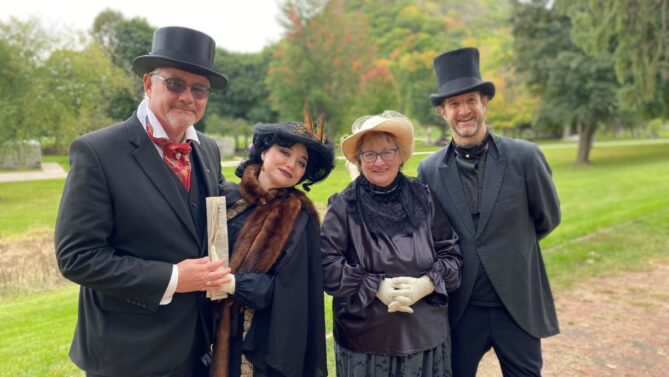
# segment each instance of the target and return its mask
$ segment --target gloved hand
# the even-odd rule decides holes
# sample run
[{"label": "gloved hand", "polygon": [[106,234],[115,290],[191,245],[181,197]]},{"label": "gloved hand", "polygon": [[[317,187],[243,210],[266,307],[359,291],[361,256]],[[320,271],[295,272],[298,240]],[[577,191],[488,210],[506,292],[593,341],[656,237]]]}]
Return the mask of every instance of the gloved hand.
[{"label": "gloved hand", "polygon": [[393,278],[392,284],[395,289],[393,293],[394,301],[403,306],[411,306],[421,299],[434,291],[434,284],[428,275],[424,275],[419,278],[407,277],[401,277]]},{"label": "gloved hand", "polygon": [[395,296],[397,291],[394,287],[394,283],[393,278],[384,278],[381,282],[378,290],[376,296],[382,302],[388,307],[388,312],[397,312],[397,311],[409,313],[413,313],[413,310],[407,306],[397,302]]},{"label": "gloved hand", "polygon": [[[415,311],[408,305],[401,303],[409,300],[402,296],[398,296],[395,301],[391,302],[388,306],[388,312],[390,313],[397,312],[412,313]],[[401,300],[396,300],[399,298]]]},{"label": "gloved hand", "polygon": [[380,301],[384,303],[387,307],[394,299],[393,291],[395,290],[392,284],[392,278],[384,278],[381,282],[377,291],[376,296]]}]

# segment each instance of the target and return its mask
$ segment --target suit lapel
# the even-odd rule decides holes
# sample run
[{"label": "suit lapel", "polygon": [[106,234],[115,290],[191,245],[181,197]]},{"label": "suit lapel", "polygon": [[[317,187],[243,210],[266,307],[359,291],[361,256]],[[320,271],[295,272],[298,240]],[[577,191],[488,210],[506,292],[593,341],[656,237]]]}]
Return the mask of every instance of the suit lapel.
[{"label": "suit lapel", "polygon": [[455,162],[451,160],[449,164],[449,155],[450,145],[445,150],[446,152],[439,165],[439,175],[445,188],[450,200],[455,206],[457,215],[461,220],[470,234],[475,235],[475,228],[462,186],[460,175]]},{"label": "suit lapel", "polygon": [[488,151],[486,161],[486,166],[483,190],[480,211],[480,215],[477,236],[481,234],[489,219],[498,196],[503,180],[506,163],[506,159],[499,146],[499,142],[495,136],[491,135],[496,145],[491,145]]},{"label": "suit lapel", "polygon": [[129,140],[136,148],[133,154],[139,165],[161,195],[177,215],[196,240],[198,240],[198,238],[194,223],[190,213],[171,177],[168,175],[169,169],[162,160],[155,147],[146,134],[140,122],[137,120],[128,124]]},{"label": "suit lapel", "polygon": [[[202,176],[204,177],[206,189],[206,197],[219,196],[218,189],[218,183],[214,173],[206,163],[215,159],[208,150],[197,142],[192,142],[191,144],[194,151],[197,155],[197,158],[195,158],[197,164],[197,168],[202,172]],[[200,134],[199,136],[201,139],[202,137]]]}]

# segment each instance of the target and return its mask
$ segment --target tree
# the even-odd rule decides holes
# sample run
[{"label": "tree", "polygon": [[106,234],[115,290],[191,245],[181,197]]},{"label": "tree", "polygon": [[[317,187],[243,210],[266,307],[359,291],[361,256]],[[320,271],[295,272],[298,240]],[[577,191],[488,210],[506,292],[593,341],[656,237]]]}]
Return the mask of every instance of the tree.
[{"label": "tree", "polygon": [[[272,53],[272,48],[267,48],[259,53],[248,54],[244,53],[232,53],[219,48],[216,53],[214,66],[216,70],[224,73],[229,77],[230,81],[222,93],[212,93],[207,106],[207,123],[211,115],[227,118],[237,118],[246,121],[245,125],[261,122],[275,122],[279,114],[271,108],[269,100],[270,92],[265,80]],[[250,133],[250,128],[246,131]]]},{"label": "tree", "polygon": [[571,18],[573,25],[571,36],[574,42],[592,56],[613,59],[615,68],[616,76],[621,85],[618,94],[622,104],[628,109],[638,109],[645,105],[651,104],[651,113],[669,115],[669,106],[666,101],[669,97],[669,0],[584,0],[582,1],[561,1],[555,6]]},{"label": "tree", "polygon": [[[500,100],[504,96],[513,71],[508,57],[512,39],[508,25],[508,17],[511,9],[508,1],[490,0],[464,0],[447,2],[436,0],[360,0],[353,2],[338,0],[291,0],[284,3],[285,38],[277,45],[268,75],[272,105],[282,118],[299,119],[306,101],[311,109],[326,115],[337,134],[348,133],[348,123],[358,116],[386,109],[398,110],[413,119],[416,126],[440,123],[443,133],[448,129],[432,108],[429,97],[437,88],[432,62],[434,57],[447,50],[468,46],[476,46],[492,55],[501,52],[500,57],[483,61],[482,74],[496,83]],[[526,96],[509,93],[504,102],[504,112],[492,113],[490,118],[499,126],[507,126],[516,120],[526,119],[529,111],[521,107],[528,102]]]},{"label": "tree", "polygon": [[35,87],[41,94],[38,101],[39,105],[49,109],[42,123],[49,125],[41,131],[43,136],[52,138],[54,148],[60,151],[65,151],[71,140],[80,135],[106,126],[114,122],[107,114],[108,93],[117,93],[123,90],[131,91],[132,83],[120,68],[116,67],[97,44],[93,42],[80,51],[65,49],[54,51],[44,63],[42,70],[44,79]]},{"label": "tree", "polygon": [[143,18],[125,19],[120,12],[107,9],[96,16],[93,25],[91,35],[116,66],[122,69],[127,77],[135,83],[131,88],[124,87],[120,88],[115,92],[111,92],[107,101],[107,115],[111,118],[117,120],[125,119],[136,109],[136,105],[143,95],[143,85],[141,80],[137,80],[136,76],[132,70],[132,62],[135,57],[150,53],[154,28]]},{"label": "tree", "polygon": [[399,102],[395,109],[404,113],[420,125],[440,124],[443,139],[448,131],[448,127],[435,112],[428,98],[429,94],[436,92],[437,87],[433,66],[433,58],[448,50],[468,46],[478,46],[483,56],[481,69],[483,77],[494,82],[497,88],[497,99],[490,105],[495,108],[501,108],[504,112],[490,111],[488,118],[497,127],[504,127],[521,118],[518,114],[526,114],[527,110],[523,108],[525,97],[510,92],[502,106],[498,105],[505,96],[512,71],[508,63],[512,40],[508,25],[510,10],[509,2],[494,0],[442,1],[428,0],[419,2],[412,0],[362,0],[346,3],[349,11],[361,11],[370,22],[371,41],[378,47],[380,60],[386,61],[397,87]]},{"label": "tree", "polygon": [[[432,1],[418,2],[411,0],[382,0],[364,0],[356,2],[347,2],[348,12],[362,12],[370,24],[370,42],[378,47],[379,60],[386,67],[392,77],[395,101],[387,103],[384,109],[392,109],[402,112],[414,121],[415,125],[440,123],[439,118],[433,110],[428,95],[436,91],[436,82],[431,60],[439,53],[447,49],[449,39],[439,2]],[[448,128],[441,122],[442,133]],[[364,111],[358,114],[366,114],[372,111]]]},{"label": "tree", "polygon": [[[252,125],[245,119],[226,116],[227,117],[222,117],[214,113],[207,117],[207,133],[209,134],[230,137],[234,138],[235,149],[238,149],[242,145],[245,147],[249,145],[249,138],[252,133]],[[241,144],[240,142],[240,137],[244,138]]]},{"label": "tree", "polygon": [[106,115],[107,93],[130,87],[130,82],[94,42],[80,46],[81,41],[70,42],[63,36],[45,32],[38,20],[23,22],[14,20],[6,25],[0,24],[0,73],[0,107],[3,115],[0,137],[4,140],[40,139],[42,143],[62,153],[74,137],[109,124],[111,120]]},{"label": "tree", "polygon": [[91,34],[98,42],[103,49],[112,59],[113,63],[128,72],[132,72],[131,65],[134,58],[138,56],[148,54],[151,49],[152,39],[155,28],[148,23],[146,19],[137,17],[126,20],[121,13],[110,9],[105,9],[95,18]]},{"label": "tree", "polygon": [[2,117],[0,121],[0,141],[14,141],[38,138],[40,134],[41,124],[34,119],[33,114],[41,114],[45,110],[34,105],[41,95],[31,90],[36,83],[37,73],[42,55],[49,52],[49,46],[55,43],[52,35],[45,32],[37,19],[22,21],[11,18],[7,24],[0,23],[0,113]]},{"label": "tree", "polygon": [[516,59],[515,64],[519,73],[523,74],[533,94],[540,96],[541,101],[534,123],[540,127],[544,124],[576,126],[579,132],[579,146],[576,162],[584,164],[589,163],[589,156],[595,132],[600,125],[604,124],[618,114],[618,104],[615,94],[618,87],[615,78],[612,63],[606,59],[589,56],[571,42],[569,35],[571,27],[570,19],[549,6],[549,0],[537,0],[526,3],[515,2],[512,21]]},{"label": "tree", "polygon": [[368,23],[361,13],[346,14],[342,0],[333,0],[328,3],[319,14],[311,15],[312,11],[318,8],[318,3],[306,1],[302,2],[289,2],[284,11],[289,22],[286,35],[276,48],[268,73],[267,81],[271,91],[270,101],[273,109],[279,112],[281,119],[302,119],[305,105],[314,113],[324,117],[328,126],[326,130],[329,137],[347,132],[348,126],[353,120],[349,110],[355,103],[360,85],[360,77],[372,68],[376,59],[375,49],[368,36]]}]

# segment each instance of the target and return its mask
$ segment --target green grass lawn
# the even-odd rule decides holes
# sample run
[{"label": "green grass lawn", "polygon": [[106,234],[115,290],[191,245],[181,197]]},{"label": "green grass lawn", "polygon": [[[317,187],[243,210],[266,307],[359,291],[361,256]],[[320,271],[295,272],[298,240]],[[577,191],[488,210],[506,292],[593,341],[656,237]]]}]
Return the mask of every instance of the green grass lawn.
[{"label": "green grass lawn", "polygon": [[69,156],[55,155],[46,155],[42,157],[42,161],[45,162],[55,162],[61,165],[62,167],[65,171],[69,171]]},{"label": "green grass lawn", "polygon": [[23,376],[59,376],[64,377],[83,376],[82,372],[69,360],[68,353],[76,320],[78,287],[70,285],[59,290],[27,295],[0,298],[0,362],[0,376],[12,377]]},{"label": "green grass lawn", "polygon": [[[589,166],[574,166],[575,146],[552,143],[541,145],[553,169],[555,182],[560,196],[562,212],[562,223],[553,234],[542,241],[543,252],[553,287],[558,292],[583,279],[628,270],[646,268],[654,262],[669,262],[669,177],[669,143],[633,145],[597,146],[591,153],[593,164]],[[76,320],[76,289],[69,286],[55,291],[0,298],[0,376],[81,376],[66,356]],[[0,237],[19,237],[32,228],[41,227],[52,228],[64,180],[43,181],[0,184]],[[309,196],[323,208],[331,194],[344,188],[350,180],[342,160],[338,160],[336,168],[325,182],[313,186]],[[407,175],[415,175],[417,164],[425,156],[417,155],[408,161],[404,169]],[[237,181],[232,168],[226,168],[223,172],[227,179]],[[328,337],[329,363],[333,366],[332,337]],[[331,329],[331,311],[327,299],[326,315],[329,333]]]},{"label": "green grass lawn", "polygon": [[64,184],[64,179],[0,183],[0,237],[19,236],[30,230],[40,228],[54,228],[58,207]]}]

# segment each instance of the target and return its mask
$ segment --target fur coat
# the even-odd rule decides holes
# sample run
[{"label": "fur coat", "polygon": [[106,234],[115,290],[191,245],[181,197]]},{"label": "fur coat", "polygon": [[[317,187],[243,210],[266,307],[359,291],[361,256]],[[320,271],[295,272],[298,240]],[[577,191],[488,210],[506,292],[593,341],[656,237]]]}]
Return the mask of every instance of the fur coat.
[{"label": "fur coat", "polygon": [[[270,272],[276,274],[275,280],[287,279],[287,283],[280,286],[285,290],[287,285],[298,285],[288,293],[278,286],[274,286],[274,299],[267,309],[257,310],[251,327],[267,328],[267,335],[247,335],[256,339],[245,339],[245,349],[254,347],[253,342],[262,350],[255,354],[255,359],[262,358],[261,363],[278,370],[285,376],[310,376],[319,374],[320,365],[311,370],[310,361],[303,360],[307,355],[296,355],[300,365],[273,365],[272,358],[280,358],[284,364],[290,356],[278,356],[282,353],[293,353],[283,350],[273,349],[272,342],[279,340],[280,348],[296,350],[288,345],[293,343],[293,337],[282,339],[281,330],[273,328],[272,322],[282,322],[289,328],[291,322],[306,329],[291,329],[290,333],[298,334],[303,333],[310,339],[303,339],[304,346],[322,348],[323,368],[325,359],[324,342],[324,327],[310,316],[323,317],[322,290],[322,276],[319,263],[320,253],[318,239],[319,217],[312,203],[301,191],[291,188],[266,191],[259,186],[257,177],[260,169],[260,165],[250,165],[245,169],[239,189],[241,199],[232,204],[228,211],[228,218],[250,210],[232,247],[230,266],[233,274],[246,273],[266,274]],[[222,302],[220,320],[217,331],[211,375],[228,377],[232,311],[241,308],[234,296]],[[276,295],[300,296],[300,287],[305,284],[309,286],[307,290],[302,290],[307,297],[294,297],[295,302],[307,302],[307,308],[295,308],[302,313],[291,313],[290,303],[276,299]],[[316,324],[316,339],[312,333],[307,335],[306,327]],[[320,298],[313,295],[314,288],[319,291]],[[298,276],[305,276],[307,280],[300,283]],[[249,330],[249,334],[256,334],[262,332]],[[306,313],[301,309],[307,309],[316,313]],[[289,259],[281,256],[291,253]],[[303,318],[299,322],[291,318]],[[246,355],[254,363],[253,356]],[[305,259],[312,263],[304,263]],[[290,318],[280,318],[285,315]]]}]

